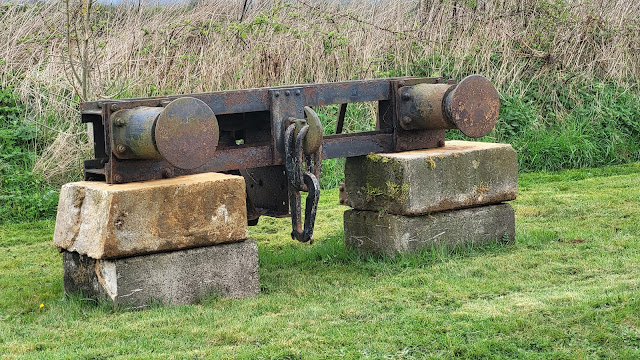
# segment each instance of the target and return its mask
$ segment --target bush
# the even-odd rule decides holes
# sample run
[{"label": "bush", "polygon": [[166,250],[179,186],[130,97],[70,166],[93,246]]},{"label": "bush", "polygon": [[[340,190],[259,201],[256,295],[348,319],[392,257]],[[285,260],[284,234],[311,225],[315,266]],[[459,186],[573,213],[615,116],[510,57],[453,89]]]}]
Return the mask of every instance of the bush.
[{"label": "bush", "polygon": [[10,222],[30,221],[55,216],[58,199],[58,191],[32,172],[33,165],[36,155],[35,147],[38,134],[37,126],[24,121],[25,111],[16,101],[16,96],[9,90],[0,90],[0,223]]},{"label": "bush", "polygon": [[528,92],[525,99],[505,97],[499,123],[496,128],[496,137],[512,144],[519,154],[521,171],[550,171],[570,168],[595,167],[640,160],[640,92],[636,89],[625,89],[613,83],[595,80],[558,85],[550,81],[538,85]]}]

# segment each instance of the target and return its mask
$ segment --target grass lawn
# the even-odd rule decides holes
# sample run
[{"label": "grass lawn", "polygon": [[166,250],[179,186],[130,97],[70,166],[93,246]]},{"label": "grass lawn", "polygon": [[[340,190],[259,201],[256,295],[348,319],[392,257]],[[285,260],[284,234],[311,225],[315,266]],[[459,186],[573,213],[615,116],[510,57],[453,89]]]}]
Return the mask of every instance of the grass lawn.
[{"label": "grass lawn", "polygon": [[521,175],[518,200],[514,202],[517,231],[515,244],[462,249],[453,253],[428,252],[412,257],[389,259],[362,258],[343,249],[342,207],[337,204],[338,190],[323,191],[314,245],[298,244],[289,238],[289,219],[265,219],[249,232],[259,243],[261,295],[251,299],[235,300],[208,298],[198,305],[158,307],[136,312],[116,311],[87,299],[63,296],[61,257],[52,244],[53,220],[0,227],[0,357],[15,358],[277,358],[281,359],[338,358],[401,359],[455,357],[492,358],[640,358],[640,163],[623,166]]}]

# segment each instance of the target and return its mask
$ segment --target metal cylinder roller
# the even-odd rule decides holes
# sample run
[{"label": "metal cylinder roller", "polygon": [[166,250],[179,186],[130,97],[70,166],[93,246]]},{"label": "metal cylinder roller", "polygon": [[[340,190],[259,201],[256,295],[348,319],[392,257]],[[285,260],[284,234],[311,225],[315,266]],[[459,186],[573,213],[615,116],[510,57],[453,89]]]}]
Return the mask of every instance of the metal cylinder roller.
[{"label": "metal cylinder roller", "polygon": [[429,129],[458,129],[464,134],[470,137],[477,138],[488,134],[497,122],[499,111],[499,96],[497,91],[488,79],[479,75],[470,75],[455,85],[443,84],[420,84],[412,86],[406,86],[399,89],[398,113],[400,125],[404,130]]},{"label": "metal cylinder roller", "polygon": [[120,159],[163,159],[179,169],[194,169],[201,166],[212,157],[218,144],[219,136],[219,129],[217,120],[211,108],[201,100],[190,97],[183,97],[173,101],[165,107],[139,107],[117,111],[111,115],[112,142],[111,147],[115,156]]},{"label": "metal cylinder roller", "polygon": [[156,119],[164,109],[160,107],[136,107],[138,108],[120,110],[113,113],[111,117],[112,127],[112,152],[120,159],[162,159],[162,157],[155,147],[154,136],[154,128]]}]

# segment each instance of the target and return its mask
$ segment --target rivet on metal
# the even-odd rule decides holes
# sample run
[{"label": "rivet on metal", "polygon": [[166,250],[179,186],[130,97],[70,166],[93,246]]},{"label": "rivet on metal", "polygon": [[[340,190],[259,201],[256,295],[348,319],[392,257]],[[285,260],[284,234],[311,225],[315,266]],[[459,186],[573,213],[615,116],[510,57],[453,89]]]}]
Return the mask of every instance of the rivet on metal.
[{"label": "rivet on metal", "polygon": [[286,90],[285,92],[285,96],[290,96],[290,94],[291,94],[289,90]]},{"label": "rivet on metal", "polygon": [[119,143],[116,147],[116,152],[119,153],[124,153],[126,151],[126,147],[124,145],[120,144]]},{"label": "rivet on metal", "polygon": [[296,90],[295,94],[296,96],[300,96],[301,94],[300,90]]},{"label": "rivet on metal", "polygon": [[280,92],[278,91],[277,90],[274,94],[275,97],[279,97],[280,96]]},{"label": "rivet on metal", "polygon": [[125,123],[124,119],[120,118],[117,118],[115,121],[115,125],[119,127],[121,127],[125,125]]},{"label": "rivet on metal", "polygon": [[406,116],[402,118],[402,123],[405,125],[410,124],[412,120],[411,117],[407,116]]},{"label": "rivet on metal", "polygon": [[117,173],[114,177],[114,182],[117,183],[121,183],[123,182],[123,178],[122,175],[118,174]]},{"label": "rivet on metal", "polygon": [[112,104],[111,106],[111,110],[114,111],[115,111],[119,110],[119,106],[116,104]]},{"label": "rivet on metal", "polygon": [[411,95],[408,93],[406,92],[401,95],[402,100],[407,101],[411,100]]}]

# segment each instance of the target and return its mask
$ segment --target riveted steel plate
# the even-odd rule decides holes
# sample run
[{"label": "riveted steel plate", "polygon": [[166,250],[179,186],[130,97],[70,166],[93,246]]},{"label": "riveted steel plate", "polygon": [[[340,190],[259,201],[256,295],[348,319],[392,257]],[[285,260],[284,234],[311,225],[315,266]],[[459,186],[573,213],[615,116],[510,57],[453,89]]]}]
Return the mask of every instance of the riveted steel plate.
[{"label": "riveted steel plate", "polygon": [[213,157],[219,140],[219,129],[217,120],[211,108],[201,100],[190,97],[184,97],[175,100],[168,104],[157,119],[155,129],[155,142],[158,150],[164,159],[172,165],[182,169],[194,169],[200,167]]}]

